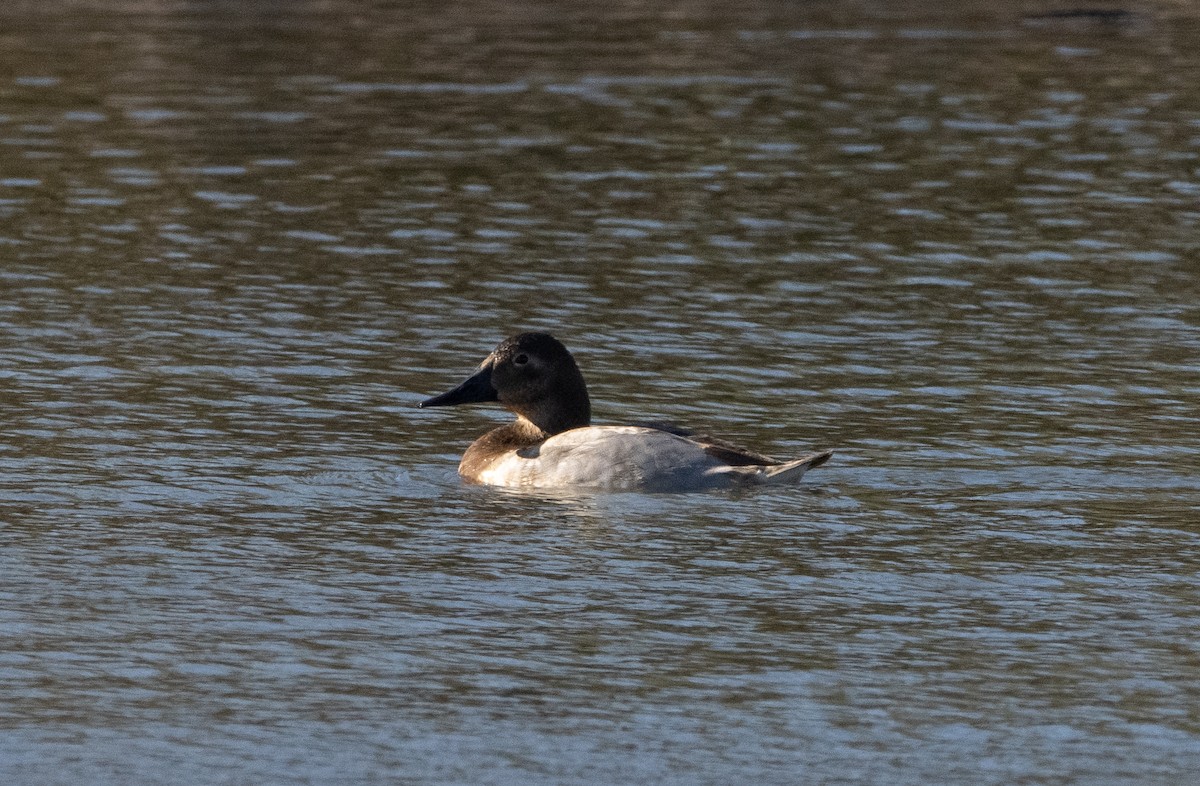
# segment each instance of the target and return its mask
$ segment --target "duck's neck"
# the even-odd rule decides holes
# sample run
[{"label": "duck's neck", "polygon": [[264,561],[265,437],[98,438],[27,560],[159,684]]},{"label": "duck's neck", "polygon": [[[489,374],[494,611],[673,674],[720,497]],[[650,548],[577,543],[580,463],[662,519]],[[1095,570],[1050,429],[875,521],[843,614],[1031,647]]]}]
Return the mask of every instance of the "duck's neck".
[{"label": "duck's neck", "polygon": [[568,393],[561,394],[552,402],[542,402],[540,406],[525,408],[513,409],[518,418],[514,426],[523,432],[536,431],[542,434],[541,439],[573,429],[589,426],[590,422],[590,401],[581,380],[579,386]]}]

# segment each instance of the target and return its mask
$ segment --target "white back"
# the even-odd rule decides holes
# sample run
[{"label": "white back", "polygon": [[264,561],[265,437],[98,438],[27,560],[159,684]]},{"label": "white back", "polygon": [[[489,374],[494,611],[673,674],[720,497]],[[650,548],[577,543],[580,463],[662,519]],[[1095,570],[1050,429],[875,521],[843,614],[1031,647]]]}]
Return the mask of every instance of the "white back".
[{"label": "white back", "polygon": [[540,445],[503,456],[481,473],[478,480],[487,484],[533,488],[570,487],[612,490],[680,491],[728,485],[731,480],[724,464],[706,453],[700,445],[684,438],[655,429],[629,426],[590,426],[570,430],[551,437]]}]

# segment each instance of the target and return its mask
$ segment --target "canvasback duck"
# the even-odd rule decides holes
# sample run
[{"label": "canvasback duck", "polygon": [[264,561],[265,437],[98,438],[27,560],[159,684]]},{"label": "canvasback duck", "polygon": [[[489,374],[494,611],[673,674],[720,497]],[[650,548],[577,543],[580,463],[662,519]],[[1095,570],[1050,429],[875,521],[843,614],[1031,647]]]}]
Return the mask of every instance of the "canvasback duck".
[{"label": "canvasback duck", "polygon": [[452,390],[419,403],[422,408],[497,401],[515,414],[517,421],[491,430],[472,443],[461,460],[458,473],[470,482],[509,487],[609,490],[614,491],[688,491],[756,484],[785,484],[797,482],[807,470],[827,462],[833,451],[821,451],[785,463],[735,446],[724,441],[665,425],[599,426],[590,425],[590,403],[584,379],[571,353],[556,339],[547,333],[525,332],[507,339],[488,355],[474,374]]}]

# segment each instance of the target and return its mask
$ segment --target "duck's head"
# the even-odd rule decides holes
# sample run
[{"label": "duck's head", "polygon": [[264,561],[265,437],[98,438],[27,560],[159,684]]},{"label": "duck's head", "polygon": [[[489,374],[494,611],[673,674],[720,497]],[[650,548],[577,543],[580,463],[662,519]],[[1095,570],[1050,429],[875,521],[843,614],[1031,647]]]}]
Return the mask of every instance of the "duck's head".
[{"label": "duck's head", "polygon": [[475,373],[452,390],[424,401],[417,405],[421,408],[487,402],[498,402],[545,433],[553,434],[588,425],[590,421],[590,404],[583,377],[571,355],[562,343],[547,333],[525,332],[506,339],[486,358]]}]

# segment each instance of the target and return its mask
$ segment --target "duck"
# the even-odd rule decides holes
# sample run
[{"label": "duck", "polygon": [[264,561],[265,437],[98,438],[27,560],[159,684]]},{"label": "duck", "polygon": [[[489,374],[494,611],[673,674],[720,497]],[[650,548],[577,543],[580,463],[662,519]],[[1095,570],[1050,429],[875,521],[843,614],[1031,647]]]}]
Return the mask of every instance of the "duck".
[{"label": "duck", "polygon": [[516,420],[484,433],[467,448],[457,472],[469,483],[512,488],[611,491],[682,492],[747,486],[796,484],[807,471],[828,461],[834,452],[827,449],[784,462],[737,446],[729,442],[668,424],[592,425],[590,400],[584,378],[573,356],[559,340],[547,332],[523,332],[503,340],[466,380],[444,393],[419,402],[418,408],[431,408],[497,402],[516,416]]}]

